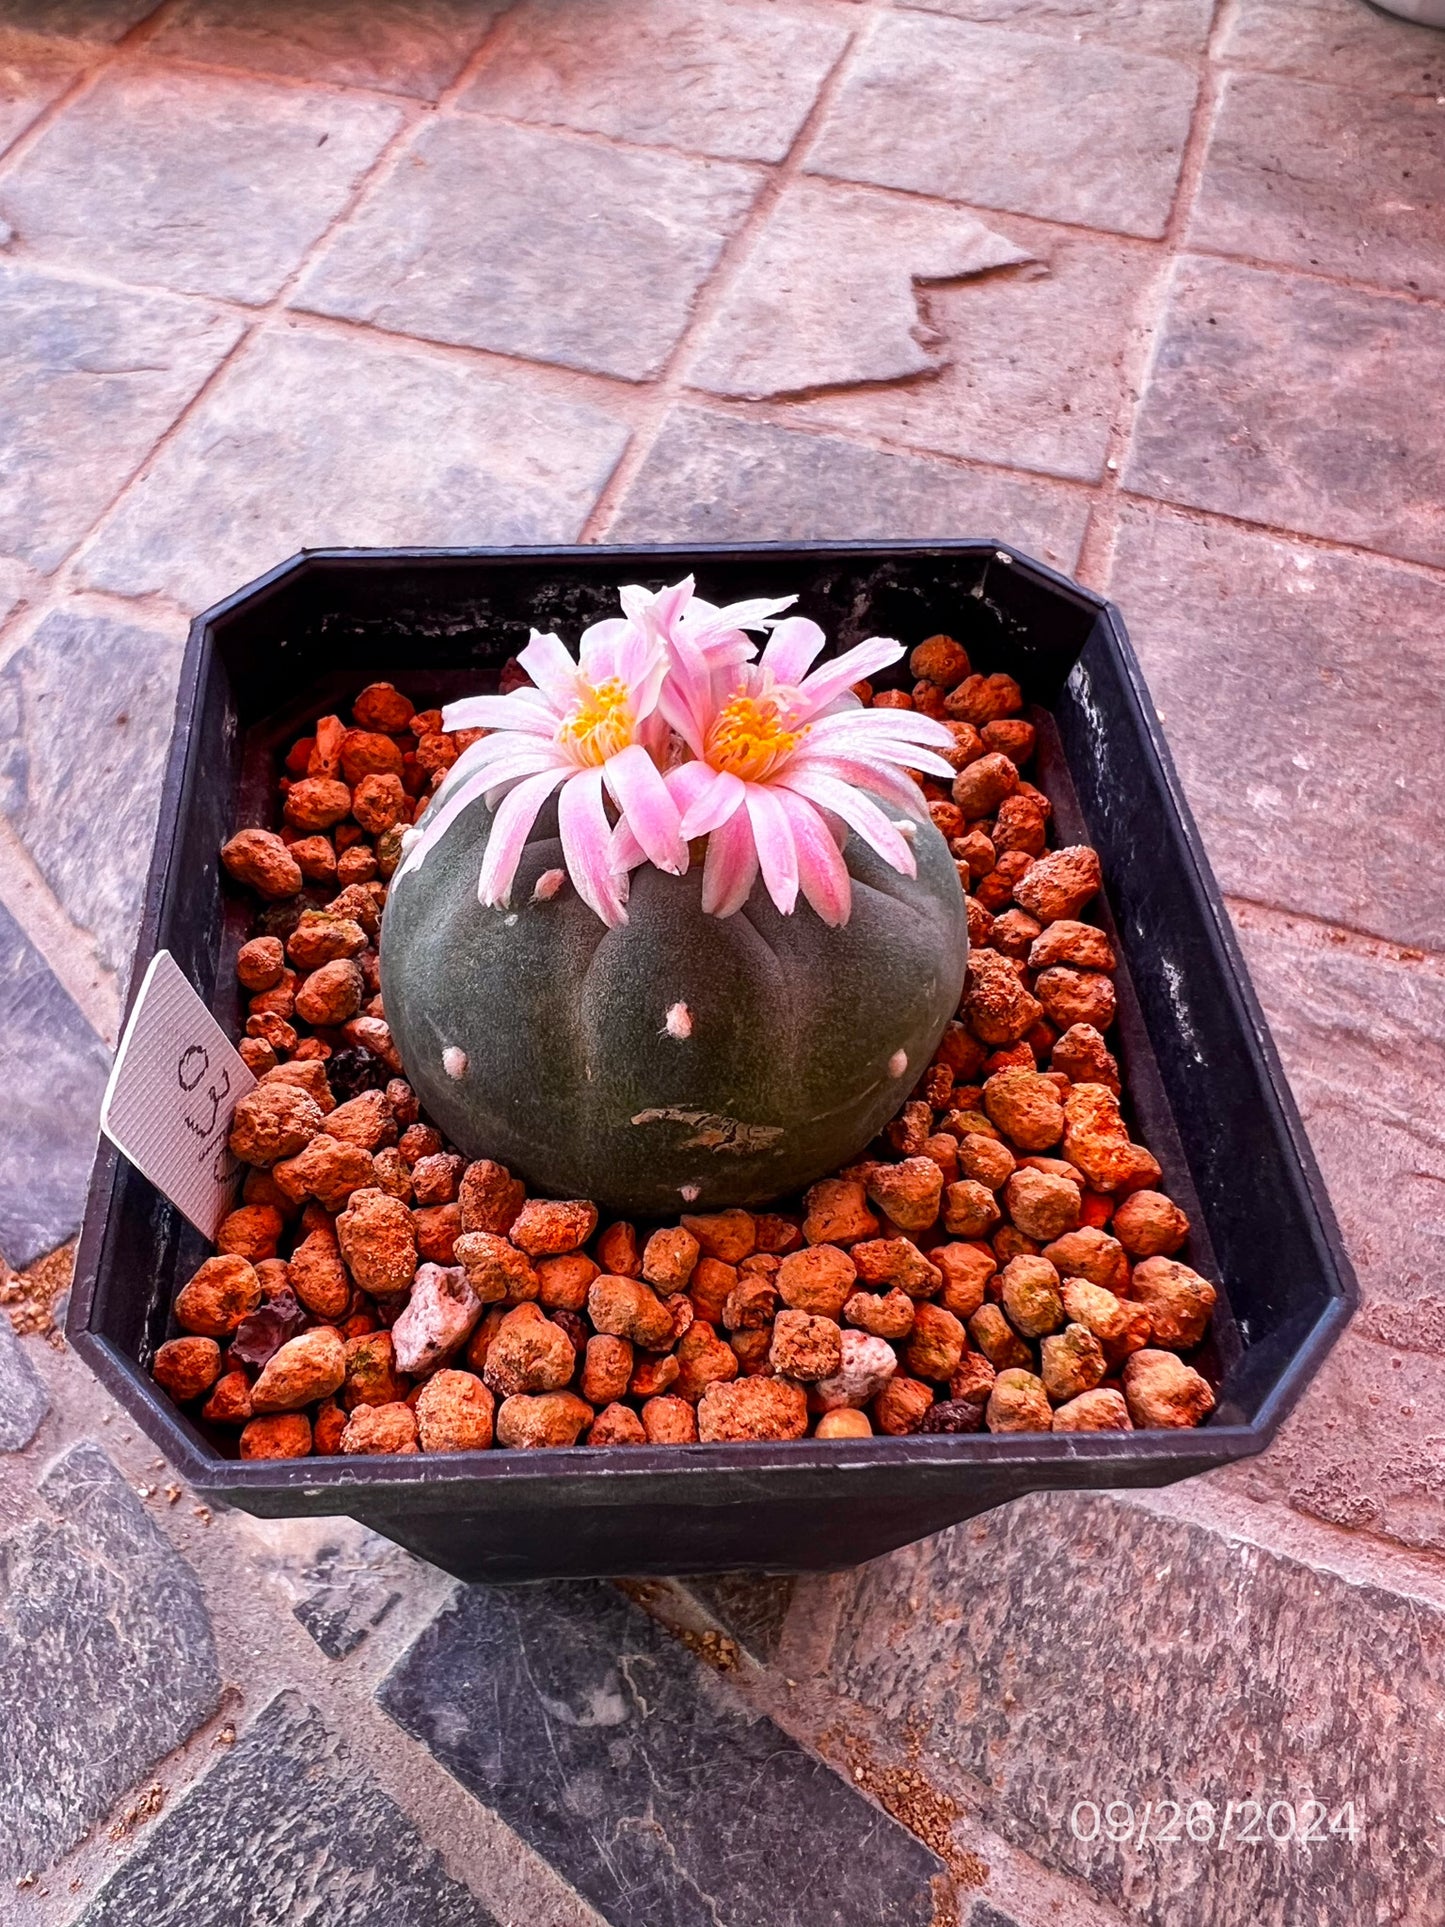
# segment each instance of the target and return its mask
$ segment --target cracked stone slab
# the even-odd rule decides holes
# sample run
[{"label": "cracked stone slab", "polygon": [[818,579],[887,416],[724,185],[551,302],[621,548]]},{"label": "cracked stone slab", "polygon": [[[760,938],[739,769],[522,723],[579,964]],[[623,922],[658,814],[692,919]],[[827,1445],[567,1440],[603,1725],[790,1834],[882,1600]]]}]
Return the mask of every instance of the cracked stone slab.
[{"label": "cracked stone slab", "polygon": [[748,1708],[612,1587],[600,1584],[551,1584],[506,1590],[472,1586],[427,1629],[380,1689],[381,1705],[477,1797],[493,1808],[617,1927],[850,1927],[856,1922],[925,1927],[934,1918],[930,1881],[943,1870],[932,1852],[764,1717]]},{"label": "cracked stone slab", "polygon": [[802,180],[790,187],[770,213],[734,277],[686,372],[690,385],[728,396],[765,400],[823,387],[890,381],[935,371],[948,364],[947,348],[921,321],[917,284],[959,281],[1031,262],[1029,250],[968,215],[892,197]]},{"label": "cracked stone slab", "polygon": [[502,0],[293,0],[281,9],[271,0],[183,0],[148,45],[155,52],[268,74],[378,89],[431,100],[455,80],[492,25]]},{"label": "cracked stone slab", "polygon": [[1265,74],[1227,75],[1187,233],[1190,244],[1216,253],[1239,254],[1415,292],[1445,295],[1445,268],[1440,249],[1440,209],[1445,200],[1445,154],[1441,110],[1435,99],[1378,96]]},{"label": "cracked stone slab", "polygon": [[1009,27],[1070,41],[1100,41],[1163,52],[1193,55],[1202,53],[1207,42],[1213,11],[1211,0],[894,0],[895,5],[905,5],[985,25]]},{"label": "cracked stone slab", "polygon": [[1184,255],[1177,262],[1123,477],[1126,487],[1144,495],[1435,564],[1445,562],[1445,507],[1439,498],[1440,448],[1445,442],[1445,390],[1437,377],[1445,354],[1445,310],[1227,261]]},{"label": "cracked stone slab", "polygon": [[0,413],[6,421],[7,460],[0,467],[0,551],[47,571],[57,566],[120,492],[126,481],[239,338],[241,324],[230,317],[164,295],[80,285],[17,263],[0,261]]},{"label": "cracked stone slab", "polygon": [[1375,89],[1392,94],[1416,93],[1434,96],[1445,92],[1445,40],[1438,29],[1390,17],[1355,0],[1243,0],[1227,14],[1221,52],[1248,65],[1337,82],[1350,89]]},{"label": "cracked stone slab", "polygon": [[926,456],[881,450],[831,434],[798,430],[681,407],[669,414],[607,532],[609,541],[688,540],[717,541],[897,538],[971,534],[1006,539],[1066,571],[1075,564],[1089,507],[1085,496],[1033,478],[960,467]]},{"label": "cracked stone slab", "polygon": [[83,1439],[53,1464],[39,1487],[49,1515],[19,1530],[0,1549],[0,1747],[0,1781],[7,1789],[7,1824],[0,1832],[0,1877],[11,1883],[23,1872],[46,1868],[81,1840],[114,1803],[218,1709],[220,1686],[211,1627],[198,1580],[98,1445]]},{"label": "cracked stone slab", "polygon": [[94,1152],[99,1111],[109,1066],[108,1052],[19,926],[0,905],[0,1090],[5,1094],[0,1119],[0,1252],[17,1271],[57,1248],[79,1225]]},{"label": "cracked stone slab", "polygon": [[365,172],[401,124],[401,110],[384,102],[335,94],[309,94],[255,80],[189,73],[173,68],[127,68],[114,71],[47,128],[0,185],[0,211],[31,252],[48,260],[183,292],[258,304],[273,298],[346,205]]},{"label": "cracked stone slab", "polygon": [[0,668],[0,810],[18,833],[72,921],[95,936],[103,963],[123,975],[131,959],[151,848],[163,765],[171,732],[176,677],[185,636],[56,610]]},{"label": "cracked stone slab", "polygon": [[733,159],[780,160],[786,155],[848,38],[848,26],[817,13],[719,0],[598,0],[582,9],[572,0],[529,0],[509,18],[500,43],[462,95],[459,105],[534,123],[556,125]]},{"label": "cracked stone slab", "polygon": [[574,541],[627,443],[627,426],[596,408],[534,392],[518,380],[483,378],[472,368],[388,344],[295,331],[264,336],[245,350],[128,496],[86,555],[82,569],[90,585],[128,595],[164,592],[190,608],[202,608],[305,546],[524,544]]},{"label": "cracked stone slab", "polygon": [[49,1407],[49,1398],[43,1381],[29,1358],[8,1317],[0,1309],[0,1452],[11,1453],[23,1449],[34,1437]]},{"label": "cracked stone slab", "polygon": [[[1445,721],[1441,679],[1445,584],[1389,560],[1328,553],[1260,532],[1207,526],[1136,504],[1124,508],[1108,589],[1124,614],[1217,874],[1229,894],[1445,952],[1445,848],[1438,834],[1437,768]],[[1402,1066],[1417,1061],[1401,1040]]]},{"label": "cracked stone slab", "polygon": [[800,417],[920,449],[1083,481],[1102,477],[1112,428],[1126,390],[1125,360],[1134,336],[1133,312],[1156,264],[1152,253],[1126,241],[1078,236],[1009,218],[997,224],[1040,263],[948,284],[923,285],[918,302],[945,364],[927,379],[832,391],[786,405]]},{"label": "cracked stone slab", "polygon": [[762,178],[754,169],[671,154],[630,151],[539,130],[456,119],[433,124],[305,276],[292,305],[433,340],[482,348],[640,381],[657,375],[686,325],[694,298],[758,191]]},{"label": "cracked stone slab", "polygon": [[380,1922],[413,1923],[415,1927],[497,1927],[494,1916],[421,1839],[411,1821],[352,1756],[350,1749],[298,1693],[279,1693],[191,1792],[147,1828],[135,1850],[78,1917],[76,1927],[236,1927],[283,1921],[314,1927],[377,1927]]},{"label": "cracked stone slab", "polygon": [[[873,1713],[901,1737],[907,1722],[942,1772],[951,1770],[981,1822],[1141,1921],[1208,1921],[1211,1927],[1298,1927],[1303,1920],[1438,1919],[1441,1893],[1438,1814],[1445,1810],[1445,1754],[1437,1743],[1445,1697],[1445,1615],[1419,1600],[1353,1581],[1215,1531],[1097,1494],[1032,1496],[866,1566],[843,1581],[828,1685]],[[1328,1834],[1306,1852],[1180,1841],[1143,1847],[1077,1838],[1067,1819],[1076,1802],[1207,1801],[1221,1818],[1228,1800],[1302,1801],[1313,1796],[1333,1814],[1352,1797],[1365,1830],[1358,1840]]]},{"label": "cracked stone slab", "polygon": [[1083,43],[1065,45],[1045,37],[929,15],[903,12],[883,17],[849,72],[808,154],[807,170],[1147,238],[1162,236],[1175,190],[1197,87],[1195,74],[1174,60]]}]

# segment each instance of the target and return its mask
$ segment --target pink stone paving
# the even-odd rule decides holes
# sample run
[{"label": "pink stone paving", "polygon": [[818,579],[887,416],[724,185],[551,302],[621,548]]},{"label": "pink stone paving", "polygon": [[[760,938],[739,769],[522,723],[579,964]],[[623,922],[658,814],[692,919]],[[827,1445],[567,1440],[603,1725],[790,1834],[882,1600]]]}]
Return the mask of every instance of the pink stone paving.
[{"label": "pink stone paving", "polygon": [[[453,1927],[538,1920],[548,1927],[816,1927],[867,1919],[930,1927],[1348,1927],[1445,1919],[1445,879],[1439,794],[1445,682],[1445,36],[1346,0],[8,0],[0,34],[0,1282],[74,1234],[126,983],[181,641],[195,612],[305,545],[999,536],[1110,593],[1122,608],[1363,1285],[1360,1316],[1267,1455],[1167,1493],[1028,1500],[848,1576],[669,1584],[641,1601],[682,1645],[603,1589],[549,1592],[545,1639],[503,1592],[451,1606],[435,1575],[341,1519],[288,1527],[202,1514],[69,1354],[43,1337],[44,1270],[5,1292],[21,1335],[0,1319],[0,1706],[0,1918],[54,1927],[288,1920],[317,1877],[317,1927],[394,1917]],[[1076,1800],[1356,1799],[1364,1830],[1311,1851],[1083,1841],[1068,1823]],[[783,1818],[776,1864],[705,1858],[717,1828],[689,1744],[741,1809],[764,1766]],[[563,1707],[592,1752],[567,1797],[502,1769]],[[625,1872],[644,1808],[680,1871],[653,1890]],[[600,1741],[597,1731],[643,1677],[666,1721]],[[788,1883],[847,1863],[816,1920]],[[696,1666],[709,1637],[741,1660],[723,1676]]]}]

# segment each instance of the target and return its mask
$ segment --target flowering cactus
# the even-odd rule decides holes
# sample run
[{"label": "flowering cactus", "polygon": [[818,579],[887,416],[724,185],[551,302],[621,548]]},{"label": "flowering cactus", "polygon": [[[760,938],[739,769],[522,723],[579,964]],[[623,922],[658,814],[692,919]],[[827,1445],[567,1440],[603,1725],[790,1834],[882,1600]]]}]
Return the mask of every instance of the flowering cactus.
[{"label": "flowering cactus", "polygon": [[[924,811],[910,768],[951,779],[952,769],[934,750],[952,746],[944,726],[908,711],[864,709],[851,686],[901,658],[902,644],[876,638],[813,670],[826,639],[817,625],[802,617],[779,618],[794,599],[746,601],[720,609],[696,596],[691,578],[655,594],[634,586],[620,591],[624,614],[586,630],[575,661],[557,636],[534,633],[518,659],[532,683],[507,695],[465,698],[444,711],[447,729],[482,727],[490,732],[458,758],[424,825],[412,834],[397,880],[424,862],[457,817],[482,795],[496,812],[477,883],[483,905],[507,905],[523,849],[541,810],[554,793],[566,872],[588,906],[611,927],[625,923],[630,874],[644,861],[673,876],[688,870],[690,841],[706,837],[702,908],[724,918],[745,904],[759,873],[776,908],[791,914],[800,892],[824,922],[836,927],[849,918],[852,888],[840,848],[851,829],[898,872],[913,877],[917,866],[907,837],[872,798],[881,797],[912,817]],[[771,631],[759,661],[748,629]]]},{"label": "flowering cactus", "polygon": [[450,704],[444,725],[486,731],[459,756],[411,833],[387,894],[380,952],[385,1015],[407,1076],[438,1127],[468,1156],[495,1158],[556,1199],[591,1199],[630,1220],[661,1218],[681,1205],[705,1211],[794,1193],[859,1153],[913,1087],[959,1001],[967,960],[967,911],[957,865],[912,772],[951,779],[952,732],[911,710],[862,707],[851,687],[899,659],[901,644],[875,638],[820,666],[824,634],[781,600],[707,604],[686,580],[656,593],[624,588],[621,613],[586,630],[575,657],[555,636],[533,634],[520,658],[528,686]]}]

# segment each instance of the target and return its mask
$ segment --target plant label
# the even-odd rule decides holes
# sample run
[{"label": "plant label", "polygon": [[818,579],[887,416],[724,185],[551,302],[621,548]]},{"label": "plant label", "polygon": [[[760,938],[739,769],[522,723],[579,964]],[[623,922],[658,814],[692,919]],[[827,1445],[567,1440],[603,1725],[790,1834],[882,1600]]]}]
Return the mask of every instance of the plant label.
[{"label": "plant label", "polygon": [[210,1240],[234,1202],[240,1169],[227,1144],[235,1104],[257,1085],[254,1076],[168,951],[157,952],[145,975],[118,1050],[103,1101],[100,1126],[109,1140]]}]

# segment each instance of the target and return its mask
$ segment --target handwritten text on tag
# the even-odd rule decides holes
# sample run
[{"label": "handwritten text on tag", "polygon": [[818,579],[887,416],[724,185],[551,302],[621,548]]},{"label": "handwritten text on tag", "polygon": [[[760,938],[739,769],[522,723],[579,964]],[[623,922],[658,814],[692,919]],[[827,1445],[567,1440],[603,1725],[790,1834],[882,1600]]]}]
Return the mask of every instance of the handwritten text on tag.
[{"label": "handwritten text on tag", "polygon": [[102,1105],[101,1128],[135,1166],[208,1238],[212,1238],[234,1200],[239,1167],[226,1146],[234,1107],[257,1081],[169,952],[161,950],[148,968],[118,1051]]}]

